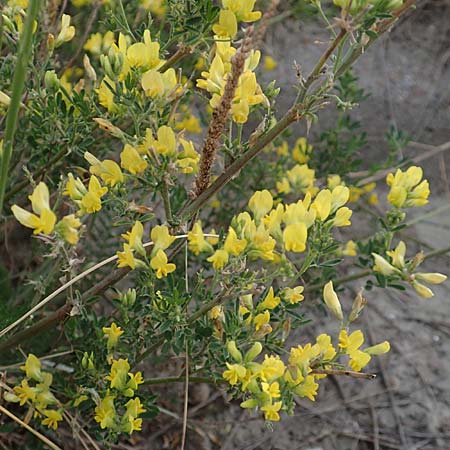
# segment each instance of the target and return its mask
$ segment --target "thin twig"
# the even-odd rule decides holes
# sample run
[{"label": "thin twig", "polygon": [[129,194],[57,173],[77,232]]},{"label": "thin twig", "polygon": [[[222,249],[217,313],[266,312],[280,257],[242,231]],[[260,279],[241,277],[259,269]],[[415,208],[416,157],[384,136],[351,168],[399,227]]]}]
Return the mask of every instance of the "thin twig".
[{"label": "thin twig", "polygon": [[185,380],[184,399],[183,420],[182,435],[181,450],[184,450],[185,446],[187,429],[188,413],[189,388],[189,361],[188,344],[186,340],[185,350],[186,354],[185,357]]},{"label": "thin twig", "polygon": [[364,373],[346,370],[330,369],[313,369],[311,373],[316,374],[334,375],[341,376],[346,376],[354,378],[371,380],[376,378],[376,374],[370,373]]},{"label": "thin twig", "polygon": [[39,439],[46,445],[53,450],[62,450],[62,449],[45,436],[30,426],[1,405],[0,406],[0,412],[8,416],[9,417],[21,426],[33,434]]}]

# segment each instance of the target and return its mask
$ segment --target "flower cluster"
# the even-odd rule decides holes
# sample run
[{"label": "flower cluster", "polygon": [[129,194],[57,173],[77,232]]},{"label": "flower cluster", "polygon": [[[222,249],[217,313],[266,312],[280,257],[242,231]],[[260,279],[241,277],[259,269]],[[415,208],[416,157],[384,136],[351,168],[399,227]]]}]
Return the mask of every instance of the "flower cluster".
[{"label": "flower cluster", "polygon": [[394,250],[387,251],[387,255],[392,262],[387,262],[386,258],[376,253],[372,253],[375,263],[373,267],[374,272],[381,275],[389,278],[393,280],[401,280],[409,283],[420,297],[426,298],[430,298],[434,295],[431,289],[420,282],[432,284],[439,284],[444,282],[448,277],[439,273],[430,273],[416,272],[417,267],[424,261],[423,253],[416,254],[414,258],[410,260],[405,260],[406,250],[406,246],[404,242],[400,241]]},{"label": "flower cluster", "polygon": [[20,368],[25,372],[26,377],[10,391],[4,392],[4,397],[6,401],[18,403],[22,406],[27,405],[33,408],[35,416],[40,418],[43,425],[56,430],[59,422],[63,421],[63,408],[50,390],[53,380],[52,374],[41,370],[41,361],[33,354],[29,354],[24,365]]}]

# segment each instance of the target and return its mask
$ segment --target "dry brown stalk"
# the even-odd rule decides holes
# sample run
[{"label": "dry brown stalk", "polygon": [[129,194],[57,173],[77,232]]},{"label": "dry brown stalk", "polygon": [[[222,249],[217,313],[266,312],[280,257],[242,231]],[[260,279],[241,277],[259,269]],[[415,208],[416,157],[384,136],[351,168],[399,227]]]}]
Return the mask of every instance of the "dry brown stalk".
[{"label": "dry brown stalk", "polygon": [[196,179],[195,188],[195,196],[200,195],[209,185],[211,177],[211,169],[215,159],[216,152],[220,144],[220,140],[230,113],[231,108],[240,77],[244,70],[245,61],[252,47],[252,41],[253,27],[249,27],[240,47],[231,60],[231,73],[227,80],[221,100],[218,106],[214,109],[205,140],[203,145],[199,168],[199,173]]},{"label": "dry brown stalk", "polygon": [[272,0],[264,14],[259,25],[259,26],[255,32],[254,40],[254,44],[255,48],[259,48],[264,38],[268,28],[270,20],[276,13],[276,10],[281,0]]}]

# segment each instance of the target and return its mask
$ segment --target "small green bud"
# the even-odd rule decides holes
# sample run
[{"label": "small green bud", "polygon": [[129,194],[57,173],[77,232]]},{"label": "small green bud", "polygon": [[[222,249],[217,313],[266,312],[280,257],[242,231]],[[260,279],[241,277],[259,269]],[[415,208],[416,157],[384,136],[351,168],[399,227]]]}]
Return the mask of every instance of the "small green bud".
[{"label": "small green bud", "polygon": [[238,349],[236,345],[235,341],[228,341],[227,345],[227,349],[230,354],[234,360],[238,363],[241,363],[243,358],[241,353]]},{"label": "small green bud", "polygon": [[262,351],[263,348],[261,343],[259,342],[255,342],[245,355],[245,362],[250,362],[254,360]]},{"label": "small green bud", "polygon": [[45,86],[48,90],[52,92],[56,92],[59,89],[60,85],[60,81],[59,81],[57,76],[55,70],[50,70],[45,72],[44,81]]},{"label": "small green bud", "polygon": [[84,352],[81,364],[83,368],[89,370],[93,370],[95,369],[93,352],[92,351],[89,355],[87,352]]}]

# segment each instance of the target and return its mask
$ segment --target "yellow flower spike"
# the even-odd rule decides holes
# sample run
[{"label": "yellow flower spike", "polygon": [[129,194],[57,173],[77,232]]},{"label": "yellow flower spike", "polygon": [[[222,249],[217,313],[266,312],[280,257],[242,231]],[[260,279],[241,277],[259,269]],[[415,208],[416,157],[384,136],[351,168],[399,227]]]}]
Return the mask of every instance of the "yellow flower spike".
[{"label": "yellow flower spike", "polygon": [[150,263],[151,268],[156,271],[156,275],[158,279],[165,277],[176,270],[176,265],[172,263],[168,263],[167,255],[165,253],[162,249],[159,249],[151,260]]},{"label": "yellow flower spike", "polygon": [[343,315],[340,302],[338,296],[334,290],[332,281],[330,281],[324,285],[323,296],[325,302],[327,306],[330,310],[335,316],[338,320],[343,321]]},{"label": "yellow flower spike", "polygon": [[258,191],[253,194],[248,203],[248,207],[252,212],[254,217],[257,222],[263,218],[273,207],[273,198],[271,194],[268,190],[261,190],[263,191]]},{"label": "yellow flower spike", "polygon": [[226,250],[222,249],[217,249],[214,254],[208,258],[207,257],[207,261],[211,262],[213,264],[213,268],[217,270],[219,270],[223,268],[228,262],[229,258],[229,254]]},{"label": "yellow flower spike", "polygon": [[103,327],[102,330],[104,334],[104,335],[107,339],[107,347],[108,351],[111,351],[117,344],[120,337],[124,332],[122,329],[113,322],[110,327]]},{"label": "yellow flower spike", "polygon": [[236,15],[230,10],[221,10],[219,16],[219,22],[213,25],[213,31],[218,37],[223,38],[229,38],[233,39],[236,35],[238,30],[237,26],[237,22]]},{"label": "yellow flower spike", "polygon": [[58,422],[62,421],[62,413],[56,410],[44,410],[43,413],[44,414],[46,418],[42,420],[42,425],[46,425],[46,426],[55,430],[58,428]]},{"label": "yellow flower spike", "polygon": [[62,45],[63,43],[68,42],[73,39],[73,38],[75,34],[75,27],[70,25],[71,18],[70,15],[64,14],[63,15],[61,19],[61,29],[55,40],[55,48],[56,48]]},{"label": "yellow flower spike", "polygon": [[199,219],[194,225],[191,231],[188,232],[188,246],[190,251],[194,253],[197,257],[201,252],[212,252],[213,248],[211,244],[204,238],[201,222]]},{"label": "yellow flower spike", "polygon": [[267,404],[261,407],[261,411],[265,412],[264,413],[265,420],[272,421],[278,421],[280,420],[280,416],[278,412],[279,412],[282,406],[282,402],[278,400],[278,402]]},{"label": "yellow flower spike", "polygon": [[55,228],[56,230],[67,243],[73,245],[77,244],[79,238],[79,234],[77,229],[81,227],[82,223],[78,218],[77,219],[73,213],[69,215],[65,216],[58,223]]},{"label": "yellow flower spike", "polygon": [[164,225],[159,225],[152,228],[150,235],[151,239],[154,244],[152,253],[155,254],[159,250],[165,250],[170,247],[170,245],[177,239],[173,236],[171,236],[168,227]]},{"label": "yellow flower spike", "polygon": [[247,371],[247,369],[243,366],[239,364],[229,364],[227,361],[226,365],[228,369],[228,370],[224,371],[222,377],[232,386],[236,385],[239,381],[243,381],[245,378]]},{"label": "yellow flower spike", "polygon": [[302,252],[306,249],[307,233],[307,226],[303,223],[288,224],[283,232],[283,240],[286,251]]},{"label": "yellow flower spike", "polygon": [[275,69],[278,65],[278,64],[275,59],[270,56],[265,56],[264,61],[264,69],[267,71],[271,71]]},{"label": "yellow flower spike", "polygon": [[392,261],[392,265],[402,270],[405,266],[405,261],[404,259],[406,251],[406,246],[404,242],[400,241],[396,248],[394,250],[386,252],[388,256],[390,256]]},{"label": "yellow flower spike", "polygon": [[232,11],[236,14],[237,20],[247,22],[253,22],[260,19],[262,15],[261,11],[252,11],[257,0],[222,0],[223,7]]},{"label": "yellow flower spike", "polygon": [[28,378],[30,378],[35,380],[36,381],[40,381],[42,380],[41,369],[41,363],[39,359],[33,354],[30,353],[27,358],[25,364],[25,365],[20,367],[21,370],[25,371],[27,379]]},{"label": "yellow flower spike", "polygon": [[100,177],[103,182],[113,187],[117,184],[123,183],[124,177],[119,165],[115,161],[111,160],[106,160],[102,161],[98,160],[95,156],[88,152],[85,152],[84,157],[89,163],[91,165],[90,170],[92,174]]},{"label": "yellow flower spike", "polygon": [[332,202],[332,194],[330,190],[326,189],[319,192],[311,206],[311,208],[316,210],[317,214],[317,218],[322,222],[326,220],[330,214],[331,210]]},{"label": "yellow flower spike", "polygon": [[283,290],[283,298],[289,302],[291,304],[296,304],[304,300],[304,296],[302,294],[304,290],[304,286],[297,286],[293,288],[288,287]]},{"label": "yellow flower spike", "polygon": [[372,253],[373,259],[374,257],[375,264],[373,267],[374,271],[383,274],[381,275],[389,276],[394,274],[398,274],[401,272],[397,268],[393,266],[384,258],[382,256],[375,253]]},{"label": "yellow flower spike", "polygon": [[434,295],[433,291],[424,285],[416,281],[412,281],[412,286],[418,295],[423,298],[430,298],[434,296]]},{"label": "yellow flower spike", "polygon": [[447,276],[443,274],[439,273],[423,273],[419,272],[414,275],[417,280],[419,280],[432,284],[440,284],[447,280]]},{"label": "yellow flower spike", "polygon": [[270,287],[269,291],[265,298],[263,302],[262,302],[257,306],[257,310],[262,310],[273,309],[279,305],[280,301],[280,297],[278,296],[275,297],[273,287]]},{"label": "yellow flower spike", "polygon": [[244,239],[238,239],[235,230],[230,226],[228,230],[228,233],[224,243],[224,250],[230,254],[234,256],[239,256],[245,249],[247,245],[247,241]]},{"label": "yellow flower spike", "polygon": [[262,313],[259,314],[254,317],[253,322],[255,326],[256,331],[259,331],[264,325],[269,324],[270,320],[270,314],[268,310],[267,310]]},{"label": "yellow flower spike", "polygon": [[369,347],[364,350],[364,352],[372,356],[375,355],[379,355],[387,353],[390,351],[390,345],[388,341],[385,341],[381,343],[370,347]]},{"label": "yellow flower spike", "polygon": [[109,395],[109,390],[104,398],[103,398],[95,409],[95,413],[94,420],[100,424],[101,429],[109,428],[114,430],[116,421],[116,412],[114,404],[115,396],[110,394]]},{"label": "yellow flower spike", "polygon": [[142,158],[137,150],[129,144],[125,144],[125,145],[120,155],[121,164],[122,168],[128,171],[134,175],[144,172],[148,165],[148,163]]}]

